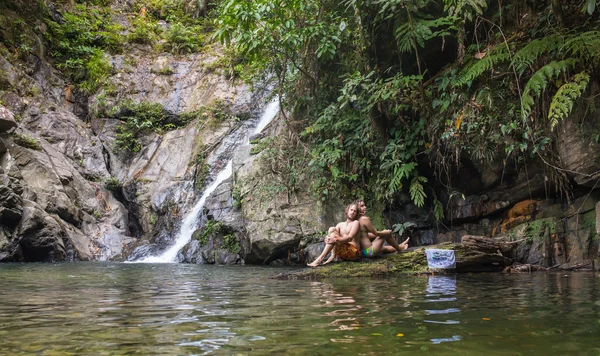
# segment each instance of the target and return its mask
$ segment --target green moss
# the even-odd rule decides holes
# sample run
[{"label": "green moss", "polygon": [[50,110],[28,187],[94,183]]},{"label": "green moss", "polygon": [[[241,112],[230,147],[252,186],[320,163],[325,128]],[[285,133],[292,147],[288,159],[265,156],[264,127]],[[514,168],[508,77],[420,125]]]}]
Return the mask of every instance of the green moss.
[{"label": "green moss", "polygon": [[172,68],[168,67],[163,67],[165,68],[161,68],[155,71],[156,70],[152,70],[152,72],[156,74],[168,76],[174,74],[174,70]]},{"label": "green moss", "polygon": [[592,210],[588,212],[584,214],[583,214],[582,218],[583,222],[583,228],[591,228],[595,229],[596,223],[596,210]]},{"label": "green moss", "polygon": [[23,134],[15,133],[14,133],[10,136],[12,136],[13,140],[14,143],[20,146],[28,148],[33,150],[37,150],[37,151],[41,150],[41,146],[38,140],[35,138]]},{"label": "green moss", "polygon": [[370,260],[366,259],[360,262],[348,262],[336,263],[316,268],[312,268],[293,274],[294,278],[310,279],[333,278],[362,277],[368,277],[401,274],[415,274],[424,273],[428,271],[426,259],[423,248],[410,252],[390,255]]},{"label": "green moss", "polygon": [[524,232],[524,236],[529,243],[533,242],[535,240],[539,239],[543,237],[544,231],[547,227],[549,229],[551,234],[556,233],[556,224],[554,218],[546,218],[537,220],[527,223],[527,225]]}]

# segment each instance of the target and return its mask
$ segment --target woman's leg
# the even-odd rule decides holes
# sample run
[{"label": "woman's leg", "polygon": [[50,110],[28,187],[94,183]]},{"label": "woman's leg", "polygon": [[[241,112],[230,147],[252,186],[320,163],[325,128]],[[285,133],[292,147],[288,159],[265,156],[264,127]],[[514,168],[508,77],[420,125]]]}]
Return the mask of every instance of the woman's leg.
[{"label": "woman's leg", "polygon": [[[376,256],[381,253],[387,253],[388,251],[394,252],[396,251],[400,252],[406,250],[408,247],[408,242],[410,238],[408,238],[403,242],[399,246],[396,241],[397,249],[391,246],[384,246],[386,239],[380,236],[376,238],[368,249],[372,251],[372,254],[370,254],[366,257],[372,257]],[[393,251],[389,248],[395,249]]]},{"label": "woman's leg", "polygon": [[[385,240],[390,246],[384,246],[383,251],[385,253],[393,252],[397,251],[400,252],[406,249],[401,247],[393,236],[392,234],[392,230],[385,230],[380,233],[380,237],[384,238]],[[389,247],[393,248],[393,250],[389,248]]]}]

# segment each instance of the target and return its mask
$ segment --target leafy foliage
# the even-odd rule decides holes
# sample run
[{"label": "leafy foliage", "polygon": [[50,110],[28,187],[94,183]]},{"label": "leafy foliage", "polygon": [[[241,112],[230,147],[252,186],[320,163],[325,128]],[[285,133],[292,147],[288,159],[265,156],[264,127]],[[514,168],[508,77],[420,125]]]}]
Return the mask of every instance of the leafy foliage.
[{"label": "leafy foliage", "polygon": [[[417,206],[430,206],[436,219],[443,220],[447,195],[439,194],[439,189],[452,189],[452,173],[465,157],[482,164],[496,162],[506,157],[551,154],[554,126],[566,119],[597,75],[600,62],[600,39],[594,1],[586,1],[587,10],[562,22],[551,6],[511,1],[495,4],[492,12],[485,0],[391,0],[324,2],[309,0],[254,1],[226,0],[220,6],[216,37],[246,59],[256,73],[273,73],[284,105],[282,111],[289,130],[299,138],[282,144],[274,141],[270,158],[294,144],[298,147],[296,166],[308,165],[314,192],[324,201],[331,193],[347,197],[363,196],[379,201],[395,202],[410,200]],[[295,174],[293,169],[278,171],[282,175]],[[525,21],[522,13],[532,14]]]},{"label": "leafy foliage", "polygon": [[165,38],[167,41],[166,49],[176,54],[193,53],[198,51],[202,48],[203,42],[202,28],[199,26],[186,26],[185,24],[178,22],[174,22],[165,33]]},{"label": "leafy foliage", "polygon": [[140,17],[135,19],[132,23],[133,29],[128,35],[128,41],[133,43],[146,44],[153,44],[159,37],[159,30],[157,22],[147,17]]},{"label": "leafy foliage", "polygon": [[117,135],[115,141],[118,148],[130,152],[138,152],[142,147],[138,140],[141,134],[153,131],[160,132],[177,128],[186,124],[188,120],[176,118],[168,112],[158,103],[145,102],[137,103],[130,101],[124,101],[120,105],[113,108],[109,115],[111,117],[120,119],[121,123],[116,128]]},{"label": "leafy foliage", "polygon": [[109,177],[104,179],[104,186],[107,190],[115,192],[119,192],[122,190],[123,186],[123,182],[118,179],[118,178],[113,177]]},{"label": "leafy foliage", "polygon": [[77,4],[73,11],[68,11],[62,14],[62,21],[56,22],[47,18],[49,29],[47,37],[51,45],[51,55],[57,62],[57,67],[66,71],[74,82],[87,94],[92,94],[105,81],[112,69],[104,54],[104,50],[114,53],[119,53],[122,49],[122,40],[119,32],[121,27],[111,21],[109,12],[103,8],[89,5]]},{"label": "leafy foliage", "polygon": [[26,135],[14,132],[11,135],[14,143],[20,146],[28,148],[34,150],[38,151],[42,149],[42,148],[39,142],[36,138]]},{"label": "leafy foliage", "polygon": [[552,62],[536,71],[531,77],[525,86],[521,100],[521,105],[523,109],[523,118],[527,119],[532,110],[534,103],[534,95],[539,97],[546,88],[550,80],[554,79],[558,79],[558,77],[561,73],[565,73],[569,68],[573,67],[577,64],[577,60],[573,59],[567,59],[565,60]]},{"label": "leafy foliage", "polygon": [[551,131],[555,127],[559,120],[562,120],[569,116],[575,102],[584,92],[590,80],[590,76],[586,72],[582,72],[575,75],[571,81],[566,83],[560,87],[554,96],[550,105],[548,117],[550,124]]}]

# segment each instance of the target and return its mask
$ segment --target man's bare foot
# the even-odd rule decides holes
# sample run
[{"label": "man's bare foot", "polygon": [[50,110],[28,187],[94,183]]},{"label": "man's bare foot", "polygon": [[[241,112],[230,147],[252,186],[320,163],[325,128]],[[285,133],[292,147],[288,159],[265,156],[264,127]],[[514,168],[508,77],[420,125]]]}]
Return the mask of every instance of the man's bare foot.
[{"label": "man's bare foot", "polygon": [[319,266],[323,262],[321,258],[320,260],[319,258],[317,259],[311,263],[307,264],[307,266],[311,267],[315,267]]}]

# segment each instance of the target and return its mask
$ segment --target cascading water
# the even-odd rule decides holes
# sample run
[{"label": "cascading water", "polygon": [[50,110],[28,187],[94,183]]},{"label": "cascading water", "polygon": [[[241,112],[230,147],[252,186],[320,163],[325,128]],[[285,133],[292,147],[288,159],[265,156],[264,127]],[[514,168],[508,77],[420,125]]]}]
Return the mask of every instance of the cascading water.
[{"label": "cascading water", "polygon": [[190,242],[193,232],[198,228],[197,224],[198,216],[204,206],[205,201],[210,195],[221,183],[232,175],[232,161],[230,160],[225,168],[219,173],[214,181],[206,189],[197,203],[196,203],[191,212],[186,215],[180,228],[174,245],[169,248],[159,256],[150,256],[137,262],[158,263],[165,263],[174,262],[178,252],[188,243]]},{"label": "cascading water", "polygon": [[[222,182],[231,177],[233,169],[232,159],[229,160],[224,169],[219,172],[214,180],[204,191],[202,195],[191,211],[186,215],[178,232],[174,245],[170,247],[158,256],[149,256],[140,260],[134,261],[140,263],[175,263],[178,252],[187,244],[191,241],[192,234],[198,227],[198,218],[204,206],[207,199],[218,187]],[[279,101],[277,97],[266,105],[260,118],[253,131],[253,135],[260,133],[275,117],[279,111]],[[231,151],[241,142],[247,141],[247,138],[240,140],[240,130],[236,130],[230,135],[231,139],[226,139],[222,145],[216,151],[211,163],[218,160],[218,157],[226,151]]]},{"label": "cascading water", "polygon": [[259,120],[253,134],[261,133],[264,128],[272,121],[279,111],[279,98],[277,97],[266,105],[262,115]]}]

